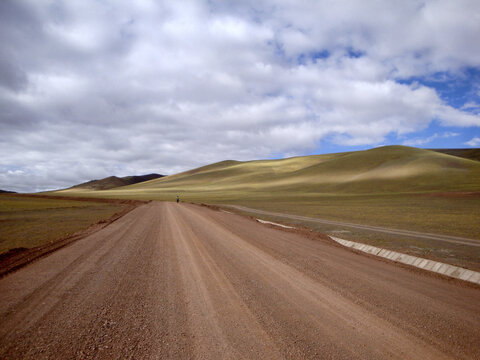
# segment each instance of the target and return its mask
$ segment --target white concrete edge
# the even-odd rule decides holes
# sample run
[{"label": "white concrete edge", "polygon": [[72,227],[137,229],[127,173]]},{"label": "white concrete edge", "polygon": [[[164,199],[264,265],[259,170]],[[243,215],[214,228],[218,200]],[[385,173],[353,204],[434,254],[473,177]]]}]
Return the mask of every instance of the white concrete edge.
[{"label": "white concrete edge", "polygon": [[219,210],[223,212],[225,213],[232,214],[234,213],[221,209]]},{"label": "white concrete edge", "polygon": [[451,277],[478,284],[480,285],[480,272],[478,272],[463,268],[435,261],[417,257],[364,244],[342,239],[330,235],[331,239],[344,246],[377,256],[383,257],[391,260],[409,265],[426,270],[442,274]]},{"label": "white concrete edge", "polygon": [[264,224],[268,224],[278,226],[284,228],[294,229],[295,227],[285,225],[264,220],[259,219],[255,219],[259,222]]}]

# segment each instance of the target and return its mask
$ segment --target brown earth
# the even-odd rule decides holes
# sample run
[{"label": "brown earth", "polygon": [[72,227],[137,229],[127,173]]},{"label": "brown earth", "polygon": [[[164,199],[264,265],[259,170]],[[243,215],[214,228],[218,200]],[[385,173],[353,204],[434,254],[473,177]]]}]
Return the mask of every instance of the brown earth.
[{"label": "brown earth", "polygon": [[437,192],[433,193],[428,193],[422,194],[419,196],[434,197],[457,198],[480,198],[480,192]]},{"label": "brown earth", "polygon": [[329,240],[271,228],[257,223],[247,218],[194,205],[152,202],[137,208],[107,227],[0,279],[0,359],[82,358],[189,359],[306,359],[480,359],[480,288],[456,281],[450,281],[355,253],[331,244]]}]

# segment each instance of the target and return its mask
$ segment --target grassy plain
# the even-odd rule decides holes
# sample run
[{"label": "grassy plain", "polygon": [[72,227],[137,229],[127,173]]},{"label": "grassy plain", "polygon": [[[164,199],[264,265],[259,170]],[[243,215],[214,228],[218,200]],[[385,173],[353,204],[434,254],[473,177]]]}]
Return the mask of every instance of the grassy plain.
[{"label": "grassy plain", "polygon": [[174,201],[176,194],[180,194],[182,201],[195,203],[226,204],[243,205],[248,207],[271,211],[348,222],[427,232],[466,237],[478,238],[480,233],[480,197],[459,195],[457,197],[422,193],[354,195],[344,194],[308,194],[260,193],[256,194],[237,192],[200,192],[184,190],[174,191],[160,191],[154,192],[137,190],[123,193],[119,191],[114,191],[91,194],[87,196],[148,200]]},{"label": "grassy plain", "polygon": [[[472,238],[480,238],[480,162],[435,151],[399,146],[389,146],[365,151],[311,156],[277,160],[266,160],[242,162],[234,161],[225,161],[163,178],[105,191],[76,191],[68,190],[57,193],[62,195],[174,201],[177,194],[184,201],[196,203],[225,204],[234,204],[271,211],[340,221]],[[425,240],[418,240],[315,225],[303,224],[325,232],[342,231],[346,238],[423,255],[432,251],[432,257],[459,259],[471,264],[480,264],[480,252],[464,246],[440,244]]]},{"label": "grassy plain", "polygon": [[0,254],[15,248],[30,248],[42,245],[70,235],[84,229],[97,222],[107,219],[124,208],[123,204],[116,204],[57,199],[50,199],[22,196],[11,194],[2,194],[0,198]]}]

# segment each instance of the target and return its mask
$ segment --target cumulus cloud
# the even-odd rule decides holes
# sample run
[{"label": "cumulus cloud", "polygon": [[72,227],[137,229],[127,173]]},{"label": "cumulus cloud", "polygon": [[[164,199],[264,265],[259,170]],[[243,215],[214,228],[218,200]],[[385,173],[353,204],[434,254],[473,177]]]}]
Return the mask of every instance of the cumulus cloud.
[{"label": "cumulus cloud", "polygon": [[459,136],[460,134],[452,132],[446,132],[442,134],[435,133],[432,135],[428,137],[424,138],[415,138],[407,140],[403,142],[403,145],[412,146],[422,146],[432,142],[433,140],[440,139],[444,139]]},{"label": "cumulus cloud", "polygon": [[429,76],[439,72],[460,73],[467,67],[479,68],[480,63],[479,22],[474,20],[480,9],[478,1],[344,1],[328,2],[276,0],[226,2],[214,1],[69,1],[41,2],[30,0],[0,1],[0,126],[0,150],[5,155],[0,163],[0,188],[28,191],[58,188],[94,178],[150,172],[172,173],[228,158],[243,160],[268,157],[274,154],[299,154],[315,149],[327,140],[346,146],[381,144],[391,134],[402,136],[424,129],[434,120],[445,126],[480,127],[480,117],[470,103],[461,108],[449,106],[432,87],[401,81],[414,76]]},{"label": "cumulus cloud", "polygon": [[465,141],[465,145],[469,146],[470,147],[480,147],[480,137],[475,137],[470,140],[466,142]]}]

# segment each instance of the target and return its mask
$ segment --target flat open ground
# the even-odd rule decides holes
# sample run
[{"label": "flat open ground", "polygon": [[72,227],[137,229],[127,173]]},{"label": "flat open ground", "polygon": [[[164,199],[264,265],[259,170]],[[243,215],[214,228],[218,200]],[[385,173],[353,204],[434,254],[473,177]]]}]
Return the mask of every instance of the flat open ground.
[{"label": "flat open ground", "polygon": [[0,358],[160,358],[177,359],[200,358],[226,359],[285,358],[384,359],[480,359],[480,288],[403,267],[344,249],[321,237],[283,231],[259,224],[247,218],[194,205],[154,202],[139,207],[102,230],[0,279]]},{"label": "flat open ground", "polygon": [[295,203],[282,201],[251,202],[251,206],[233,205],[219,205],[227,210],[268,220],[298,227],[306,227],[318,232],[350,240],[438,261],[473,270],[480,271],[480,193],[465,195],[449,194],[449,196],[419,194],[415,195],[366,197],[355,198],[343,197],[321,199],[315,204],[304,202]]},{"label": "flat open ground", "polygon": [[53,242],[87,228],[91,225],[108,219],[116,213],[125,209],[128,205],[118,201],[83,201],[61,198],[47,198],[39,196],[30,196],[15,194],[1,194],[0,199],[0,254],[11,249],[20,248],[30,248],[44,245],[46,243]]}]

